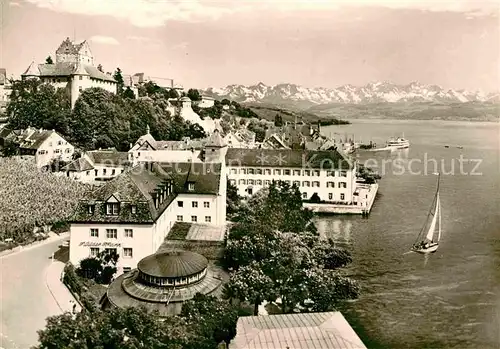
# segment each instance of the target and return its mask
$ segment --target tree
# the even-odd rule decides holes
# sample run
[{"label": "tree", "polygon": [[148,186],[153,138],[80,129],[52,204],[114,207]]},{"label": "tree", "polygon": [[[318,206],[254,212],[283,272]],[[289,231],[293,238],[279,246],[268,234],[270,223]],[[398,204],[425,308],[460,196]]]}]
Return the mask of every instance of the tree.
[{"label": "tree", "polygon": [[1,148],[1,152],[0,153],[2,157],[9,157],[17,155],[19,151],[18,146],[13,142],[9,140],[7,140]]},{"label": "tree", "polygon": [[201,100],[201,96],[198,90],[196,89],[189,89],[187,93],[187,97],[188,97],[193,101],[199,101]]},{"label": "tree", "polygon": [[40,344],[34,348],[39,349],[99,348],[118,349],[135,349],[139,348],[162,349],[182,349],[215,348],[215,345],[207,346],[213,342],[211,338],[204,337],[197,332],[197,327],[190,324],[183,318],[175,316],[166,318],[158,322],[157,313],[148,313],[144,308],[129,308],[114,308],[107,311],[98,311],[93,313],[83,312],[78,313],[74,316],[68,313],[47,318],[46,328],[38,332]]},{"label": "tree", "polygon": [[53,61],[51,56],[48,56],[46,59],[45,63],[48,64],[53,64]]},{"label": "tree", "polygon": [[237,212],[238,208],[241,203],[241,198],[238,194],[238,190],[236,186],[232,184],[228,179],[227,181],[226,201],[227,203],[227,212],[230,216],[231,215]]},{"label": "tree", "polygon": [[280,114],[276,114],[275,116],[274,123],[275,126],[279,127],[283,126],[283,120],[281,115]]},{"label": "tree", "polygon": [[117,83],[117,94],[119,94],[119,95],[123,93],[124,83],[124,81],[121,69],[118,67],[115,72],[113,76],[113,77]]},{"label": "tree", "polygon": [[100,72],[104,72],[103,69],[103,67],[100,63],[97,67],[97,68]]},{"label": "tree", "polygon": [[[336,248],[333,242],[321,240],[312,221],[312,212],[303,208],[300,193],[297,187],[291,187],[283,182],[273,182],[267,190],[261,190],[248,201],[247,205],[242,206],[230,231],[224,256],[224,264],[232,271],[230,280],[225,289],[225,295],[253,304],[255,312],[263,300],[279,303],[283,313],[295,311],[298,305],[302,305],[303,309],[332,309],[341,301],[356,297],[358,292],[357,285],[348,278],[342,276],[337,270],[351,262],[351,257],[347,251]],[[330,296],[322,296],[317,290],[319,283],[324,283],[333,291]]]},{"label": "tree", "polygon": [[13,81],[10,101],[7,106],[7,115],[9,115],[9,122],[8,127],[11,129],[23,129],[30,127],[48,129],[52,129],[64,135],[69,134],[69,123],[71,119],[71,110],[70,97],[68,91],[62,88],[58,89],[49,84],[45,84],[37,79],[29,79],[21,81]]},{"label": "tree", "polygon": [[186,318],[188,322],[199,324],[200,327],[199,332],[204,334],[207,337],[213,339],[214,345],[223,341],[228,344],[233,339],[236,334],[236,325],[238,318],[238,313],[237,309],[233,307],[225,301],[217,298],[213,296],[209,296],[197,293],[194,298],[184,303],[182,309],[180,316]]},{"label": "tree", "polygon": [[119,257],[117,254],[106,252],[108,251],[102,251],[95,257],[88,257],[80,261],[80,266],[76,270],[77,275],[88,279],[92,279],[98,283],[104,284],[108,284],[111,282],[113,275],[117,272],[116,265]]},{"label": "tree", "polygon": [[129,87],[127,87],[123,93],[123,96],[124,98],[135,99],[135,95],[131,88]]}]

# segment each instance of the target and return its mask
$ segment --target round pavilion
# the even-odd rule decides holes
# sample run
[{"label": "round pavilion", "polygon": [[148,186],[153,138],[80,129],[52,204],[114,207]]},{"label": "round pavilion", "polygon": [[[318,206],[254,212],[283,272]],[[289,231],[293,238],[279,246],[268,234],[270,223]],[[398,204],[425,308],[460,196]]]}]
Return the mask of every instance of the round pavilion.
[{"label": "round pavilion", "polygon": [[221,286],[227,279],[227,275],[224,271],[209,263],[207,259],[200,254],[188,251],[169,251],[151,255],[144,258],[138,263],[137,268],[128,273],[121,275],[111,283],[102,302],[103,309],[116,306],[118,307],[143,306],[150,311],[157,310],[161,316],[175,315],[181,313],[182,303],[193,298],[196,293],[219,296],[221,292]]}]

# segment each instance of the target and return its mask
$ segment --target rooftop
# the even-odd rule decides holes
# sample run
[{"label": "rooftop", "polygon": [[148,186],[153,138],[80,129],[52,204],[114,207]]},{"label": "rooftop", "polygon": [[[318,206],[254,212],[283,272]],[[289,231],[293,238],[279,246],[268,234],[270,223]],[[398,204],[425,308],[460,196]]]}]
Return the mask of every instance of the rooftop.
[{"label": "rooftop", "polygon": [[340,312],[323,312],[317,313],[282,314],[276,315],[239,317],[237,324],[237,335],[229,345],[229,349],[283,349],[287,348],[294,349],[310,348],[325,349],[362,349],[366,347]]},{"label": "rooftop", "polygon": [[170,251],[168,252],[158,253],[145,257],[139,262],[137,268],[143,273],[153,277],[170,278],[185,277],[199,273],[208,267],[208,260],[200,254],[188,251]]},{"label": "rooftop", "polygon": [[23,76],[55,77],[66,77],[71,76],[77,74],[82,74],[89,75],[91,78],[101,80],[112,82],[116,82],[112,76],[107,74],[100,71],[95,67],[91,65],[82,65],[74,63],[66,62],[61,62],[53,64],[47,64],[45,63],[36,65],[33,61],[30,65],[22,75]]},{"label": "rooftop", "polygon": [[226,166],[266,167],[297,168],[308,168],[329,170],[332,169],[343,169],[347,170],[353,168],[353,163],[336,150],[324,151],[299,150],[283,149],[249,149],[229,148],[226,154]]}]

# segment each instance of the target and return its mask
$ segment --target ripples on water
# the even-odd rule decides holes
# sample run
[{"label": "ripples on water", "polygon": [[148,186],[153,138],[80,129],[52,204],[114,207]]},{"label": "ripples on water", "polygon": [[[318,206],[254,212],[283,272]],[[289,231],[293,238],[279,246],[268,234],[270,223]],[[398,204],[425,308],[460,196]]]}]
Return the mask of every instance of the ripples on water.
[{"label": "ripples on water", "polygon": [[[403,122],[392,123],[379,121],[374,125],[367,122],[340,127],[330,127],[333,132],[354,134],[368,142],[376,132],[380,144],[390,136],[398,136],[402,131],[411,142],[411,148],[405,152],[385,153],[365,153],[358,158],[361,162],[373,157],[378,164],[383,159],[400,158],[406,165],[413,159],[434,158],[443,163],[446,171],[451,172],[451,164],[462,156],[467,159],[482,159],[479,176],[454,174],[441,176],[441,192],[443,234],[439,250],[431,255],[405,254],[415,239],[425,219],[435,192],[436,178],[429,169],[428,175],[394,174],[389,164],[380,183],[379,196],[368,219],[350,216],[319,216],[317,223],[320,231],[351,250],[354,261],[348,272],[361,284],[362,293],[358,301],[347,303],[342,310],[369,348],[500,348],[500,201],[499,126],[491,123]],[[476,163],[464,162],[464,170],[469,173]],[[422,165],[414,163],[411,168],[423,170]]]}]

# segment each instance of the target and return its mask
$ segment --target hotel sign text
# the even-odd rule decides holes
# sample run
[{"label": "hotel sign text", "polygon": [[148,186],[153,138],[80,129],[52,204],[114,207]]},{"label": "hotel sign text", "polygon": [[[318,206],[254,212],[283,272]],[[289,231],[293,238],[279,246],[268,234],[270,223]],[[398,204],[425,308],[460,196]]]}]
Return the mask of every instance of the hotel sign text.
[{"label": "hotel sign text", "polygon": [[90,247],[121,247],[121,243],[107,242],[94,242],[82,241],[84,242],[80,242],[79,246]]}]

